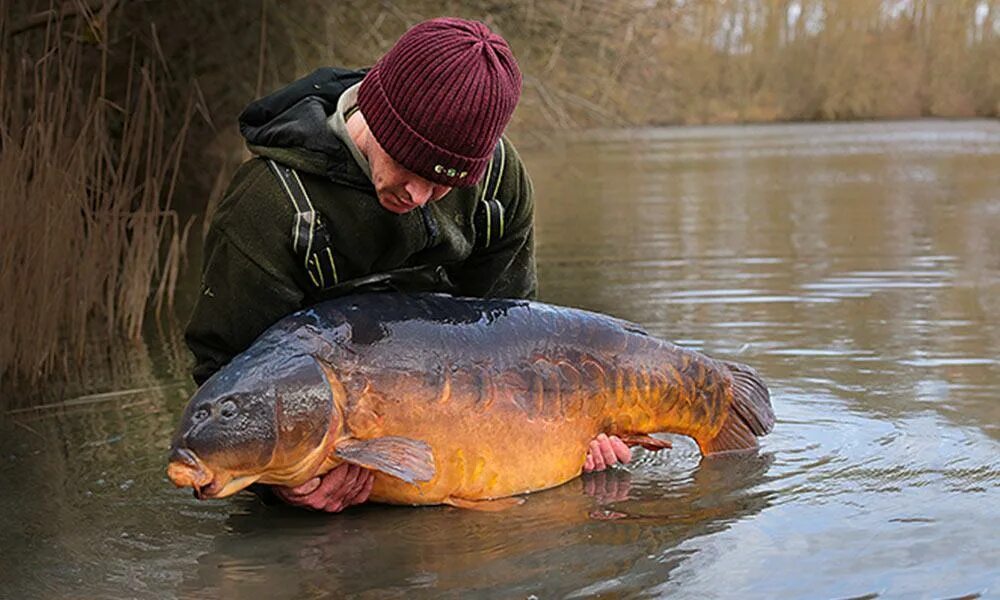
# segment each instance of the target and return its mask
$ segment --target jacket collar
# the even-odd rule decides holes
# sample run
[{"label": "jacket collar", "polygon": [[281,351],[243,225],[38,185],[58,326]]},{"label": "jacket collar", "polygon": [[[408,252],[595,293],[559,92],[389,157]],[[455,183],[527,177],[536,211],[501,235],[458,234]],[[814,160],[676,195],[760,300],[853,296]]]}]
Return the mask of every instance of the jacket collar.
[{"label": "jacket collar", "polygon": [[310,173],[325,175],[332,180],[367,190],[372,187],[371,182],[354,160],[346,146],[330,127],[327,121],[336,110],[339,98],[346,89],[361,81],[366,70],[354,71],[324,67],[248,105],[239,117],[240,130],[250,150],[255,153]]}]

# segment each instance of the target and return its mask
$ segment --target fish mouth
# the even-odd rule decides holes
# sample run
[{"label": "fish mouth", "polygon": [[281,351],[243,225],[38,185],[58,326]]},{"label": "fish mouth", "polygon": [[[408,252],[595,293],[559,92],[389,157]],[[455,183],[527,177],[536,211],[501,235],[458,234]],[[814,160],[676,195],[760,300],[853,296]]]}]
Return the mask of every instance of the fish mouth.
[{"label": "fish mouth", "polygon": [[178,487],[192,487],[195,497],[201,500],[227,497],[236,493],[247,487],[259,479],[259,475],[251,475],[234,477],[231,473],[214,472],[206,466],[195,453],[185,448],[173,448],[167,469],[168,478]]},{"label": "fish mouth", "polygon": [[219,479],[213,480],[211,484],[205,488],[195,490],[195,494],[199,499],[214,498],[222,498],[230,496],[246,488],[257,481],[261,477],[256,475],[252,476],[250,475],[235,477],[229,475],[223,484]]},{"label": "fish mouth", "polygon": [[175,447],[170,454],[167,470],[168,478],[178,487],[192,487],[196,492],[210,485],[214,478],[214,474],[197,456],[187,448]]}]

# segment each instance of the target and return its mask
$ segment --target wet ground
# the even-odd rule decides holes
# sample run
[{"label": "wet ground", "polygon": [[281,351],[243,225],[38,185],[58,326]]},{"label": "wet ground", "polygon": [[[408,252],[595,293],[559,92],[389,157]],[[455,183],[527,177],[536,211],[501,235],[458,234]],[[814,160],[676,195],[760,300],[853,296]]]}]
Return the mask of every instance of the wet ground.
[{"label": "wet ground", "polygon": [[183,377],[185,352],[170,327],[146,346],[117,348],[111,371],[129,393],[81,398],[60,406],[8,415],[0,431],[0,598],[489,597],[915,597],[1000,596],[1000,165],[1000,123],[979,121],[661,129],[597,133],[523,153],[536,183],[542,300],[606,312],[642,323],[658,335],[717,356],[753,364],[769,382],[778,423],[758,456],[701,460],[693,443],[677,438],[673,451],[639,454],[627,468],[596,474],[530,497],[523,506],[501,513],[366,506],[331,517],[262,506],[249,496],[203,503],[169,485],[163,473],[166,444],[191,386]]}]

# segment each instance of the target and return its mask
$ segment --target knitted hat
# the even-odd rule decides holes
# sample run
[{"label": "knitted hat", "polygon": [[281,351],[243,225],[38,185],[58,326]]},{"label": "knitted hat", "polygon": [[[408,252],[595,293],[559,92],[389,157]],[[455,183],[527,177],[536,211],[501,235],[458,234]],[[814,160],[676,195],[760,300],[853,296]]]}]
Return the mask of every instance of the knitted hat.
[{"label": "knitted hat", "polygon": [[472,186],[481,179],[494,149],[518,102],[521,86],[521,73],[507,42],[481,23],[457,18],[438,18],[421,23],[409,29],[366,75],[359,90],[358,105],[376,140],[393,159],[409,170],[431,181],[450,186]]}]

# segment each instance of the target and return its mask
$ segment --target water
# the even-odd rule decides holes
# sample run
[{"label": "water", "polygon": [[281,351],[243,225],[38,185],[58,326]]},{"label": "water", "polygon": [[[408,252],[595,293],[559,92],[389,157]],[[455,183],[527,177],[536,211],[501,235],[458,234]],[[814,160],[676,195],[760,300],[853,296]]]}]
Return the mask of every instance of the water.
[{"label": "water", "polygon": [[188,392],[175,331],[164,344],[124,349],[125,363],[146,374],[143,391],[115,397],[83,399],[65,408],[19,413],[6,420],[0,448],[0,597],[275,598],[493,597],[497,598],[612,597],[1000,597],[1000,236],[1000,124],[993,122],[912,122],[908,123],[699,128],[597,133],[524,153],[537,185],[539,265],[543,300],[608,312],[644,324],[655,333],[694,348],[757,366],[771,387],[778,423],[757,457],[700,460],[694,444],[681,437],[670,452],[639,454],[628,468],[597,474],[530,497],[524,506],[496,514],[441,508],[360,507],[332,517],[260,505],[249,497],[202,503],[168,485],[163,473],[166,444]]}]

